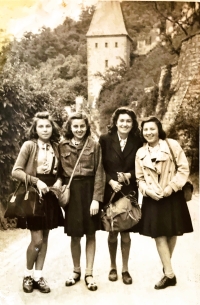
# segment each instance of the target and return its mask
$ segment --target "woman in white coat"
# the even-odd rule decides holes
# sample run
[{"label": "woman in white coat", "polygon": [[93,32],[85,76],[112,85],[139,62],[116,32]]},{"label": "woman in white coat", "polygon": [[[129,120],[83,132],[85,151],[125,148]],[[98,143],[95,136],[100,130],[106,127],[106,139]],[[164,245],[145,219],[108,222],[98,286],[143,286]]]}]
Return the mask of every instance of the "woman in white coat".
[{"label": "woman in white coat", "polygon": [[186,156],[183,151],[178,142],[172,139],[168,139],[170,145],[176,159],[178,169],[176,172],[174,162],[167,143],[165,140],[166,136],[161,123],[156,117],[151,117],[141,123],[141,131],[144,144],[137,152],[136,157],[136,178],[138,183],[139,189],[143,195],[142,212],[142,218],[139,227],[139,233],[146,236],[149,236],[155,239],[157,249],[163,265],[163,269],[164,277],[155,285],[154,289],[162,289],[167,287],[176,285],[176,277],[172,268],[171,259],[176,242],[176,237],[193,231],[191,220],[186,202],[184,198],[182,188],[186,182],[189,174],[189,168]]}]

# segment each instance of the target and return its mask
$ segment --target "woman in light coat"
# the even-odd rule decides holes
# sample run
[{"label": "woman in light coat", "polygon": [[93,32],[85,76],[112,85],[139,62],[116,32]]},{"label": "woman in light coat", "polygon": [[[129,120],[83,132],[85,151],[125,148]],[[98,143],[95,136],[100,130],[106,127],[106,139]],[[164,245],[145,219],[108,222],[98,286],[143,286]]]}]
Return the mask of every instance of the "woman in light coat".
[{"label": "woman in light coat", "polygon": [[138,183],[139,189],[143,195],[142,212],[142,219],[140,223],[139,230],[140,234],[154,238],[156,243],[157,249],[163,265],[164,277],[155,285],[154,289],[162,289],[167,287],[176,285],[176,277],[172,268],[171,259],[176,242],[176,237],[193,231],[191,220],[186,202],[183,193],[182,188],[186,182],[189,174],[188,162],[184,153],[178,142],[172,139],[167,139],[175,156],[178,168],[176,172],[172,156],[166,140],[166,135],[162,128],[161,122],[155,117],[151,117],[141,123],[141,129],[144,145],[137,151],[136,158],[136,178]]}]

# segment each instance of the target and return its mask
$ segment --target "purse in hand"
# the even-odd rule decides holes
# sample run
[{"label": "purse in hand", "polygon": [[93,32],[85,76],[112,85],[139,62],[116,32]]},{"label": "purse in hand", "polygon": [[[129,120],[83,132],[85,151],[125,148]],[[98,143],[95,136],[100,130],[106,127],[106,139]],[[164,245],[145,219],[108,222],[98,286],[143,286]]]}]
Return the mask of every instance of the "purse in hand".
[{"label": "purse in hand", "polygon": [[63,185],[58,193],[58,197],[59,205],[63,208],[65,208],[69,202],[70,196],[70,185],[72,180],[77,166],[79,162],[83,152],[88,142],[88,137],[83,147],[77,160],[72,173],[68,183],[67,185]]},{"label": "purse in hand", "polygon": [[45,214],[43,204],[43,199],[40,195],[37,189],[31,185],[29,180],[30,176],[26,175],[25,182],[26,183],[20,182],[18,185],[14,193],[12,193],[9,197],[4,217],[14,218],[15,217],[32,217],[36,216],[43,217]]},{"label": "purse in hand", "polygon": [[[186,202],[190,201],[192,198],[193,190],[194,188],[192,182],[189,180],[187,180],[187,182],[185,184],[182,188],[182,189]],[[174,162],[176,171],[178,170],[178,168],[176,160],[173,152],[168,140],[166,138],[166,141],[170,150],[172,156],[173,162]]]},{"label": "purse in hand", "polygon": [[102,210],[101,217],[102,223],[105,230],[109,232],[121,232],[126,230],[129,229],[137,224],[141,218],[142,214],[141,209],[135,197],[135,192],[133,191],[126,196],[122,193],[123,195],[124,196],[115,202],[113,204],[112,201],[115,195],[115,191],[111,197],[108,205]]}]

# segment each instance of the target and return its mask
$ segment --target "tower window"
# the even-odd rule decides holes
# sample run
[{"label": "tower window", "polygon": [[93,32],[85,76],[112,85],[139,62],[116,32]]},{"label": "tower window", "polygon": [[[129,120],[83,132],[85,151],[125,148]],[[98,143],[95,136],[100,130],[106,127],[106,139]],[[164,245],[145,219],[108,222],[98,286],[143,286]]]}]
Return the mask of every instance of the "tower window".
[{"label": "tower window", "polygon": [[105,66],[107,69],[108,65],[108,60],[105,60]]},{"label": "tower window", "polygon": [[95,48],[98,48],[98,43],[95,43]]},{"label": "tower window", "polygon": [[115,42],[115,46],[117,49],[118,45],[118,42]]},{"label": "tower window", "polygon": [[108,43],[106,41],[105,45],[106,49],[108,47]]}]

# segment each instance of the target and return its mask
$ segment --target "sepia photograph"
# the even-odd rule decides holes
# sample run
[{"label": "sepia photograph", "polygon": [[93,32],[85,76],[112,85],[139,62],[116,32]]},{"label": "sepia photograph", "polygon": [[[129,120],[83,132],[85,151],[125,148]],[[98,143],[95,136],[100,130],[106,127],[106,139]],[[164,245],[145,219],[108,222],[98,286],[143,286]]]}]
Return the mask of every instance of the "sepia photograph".
[{"label": "sepia photograph", "polygon": [[0,0],[0,277],[0,305],[124,305],[200,305],[200,219],[199,184],[199,116],[200,94],[200,1],[70,0]]}]

